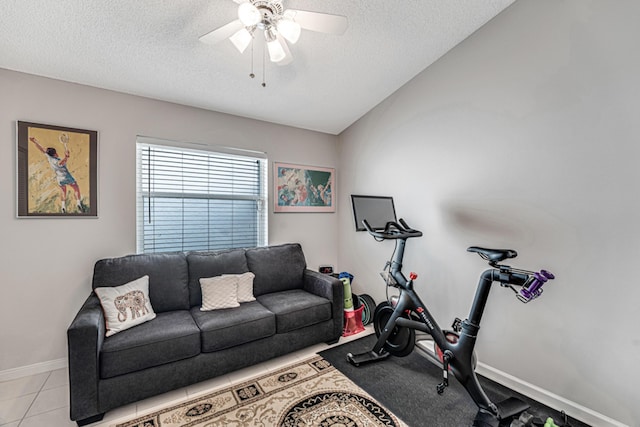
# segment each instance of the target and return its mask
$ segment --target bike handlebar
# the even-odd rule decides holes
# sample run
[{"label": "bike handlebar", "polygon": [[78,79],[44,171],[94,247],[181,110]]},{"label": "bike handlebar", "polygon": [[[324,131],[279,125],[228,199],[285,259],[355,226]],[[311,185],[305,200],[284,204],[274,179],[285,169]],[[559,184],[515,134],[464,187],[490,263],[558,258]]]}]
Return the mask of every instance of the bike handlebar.
[{"label": "bike handlebar", "polygon": [[473,246],[466,249],[470,252],[475,252],[484,259],[488,261],[490,265],[496,269],[496,275],[493,279],[498,281],[504,286],[509,286],[513,285],[522,287],[519,292],[515,290],[517,297],[521,302],[526,303],[538,297],[542,294],[542,287],[547,281],[556,278],[553,274],[545,270],[537,272],[515,269],[498,263],[510,258],[515,258],[517,254],[516,250],[507,249],[490,249]]},{"label": "bike handlebar", "polygon": [[372,228],[366,219],[363,219],[362,222],[366,230],[373,236],[377,238],[386,240],[389,239],[405,239],[415,237],[419,237],[423,235],[421,231],[413,229],[400,217],[399,222],[391,221],[387,222],[383,231],[377,231]]},{"label": "bike handlebar", "polygon": [[[551,273],[545,270],[537,272],[515,269],[498,263],[507,259],[517,257],[517,251],[508,249],[490,249],[473,246],[466,249],[470,252],[478,253],[483,259],[487,260],[494,269],[495,275],[492,274],[492,280],[498,281],[504,286],[512,287],[517,297],[521,302],[526,303],[538,297],[542,294],[542,287],[548,280],[552,280],[556,277]],[[384,230],[374,230],[365,218],[361,221],[370,235],[380,240],[400,239],[404,240],[414,237],[420,237],[424,234],[421,231],[413,229],[401,218],[397,222],[391,221],[386,223]],[[514,290],[513,285],[521,287],[519,291]],[[413,278],[409,281],[412,282]]]}]

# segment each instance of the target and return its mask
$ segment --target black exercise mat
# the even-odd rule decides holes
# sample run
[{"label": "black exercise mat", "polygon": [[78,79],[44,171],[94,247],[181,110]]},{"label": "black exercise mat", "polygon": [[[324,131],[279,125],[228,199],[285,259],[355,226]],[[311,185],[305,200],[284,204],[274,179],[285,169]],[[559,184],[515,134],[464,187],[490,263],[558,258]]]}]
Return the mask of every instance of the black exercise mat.
[{"label": "black exercise mat", "polygon": [[[456,379],[450,374],[449,386],[441,396],[437,394],[436,387],[442,380],[442,373],[439,368],[415,352],[405,357],[390,357],[384,360],[355,367],[346,360],[347,353],[357,354],[371,350],[376,340],[375,333],[354,341],[318,353],[349,378],[383,404],[392,412],[413,427],[456,427],[471,426],[477,412],[477,406]],[[486,378],[479,376],[483,389],[494,403],[512,396],[519,398],[532,405],[528,412],[543,420],[551,416],[559,426],[563,418],[559,411],[554,410]],[[570,418],[569,425],[573,427],[589,427],[588,425]]]}]

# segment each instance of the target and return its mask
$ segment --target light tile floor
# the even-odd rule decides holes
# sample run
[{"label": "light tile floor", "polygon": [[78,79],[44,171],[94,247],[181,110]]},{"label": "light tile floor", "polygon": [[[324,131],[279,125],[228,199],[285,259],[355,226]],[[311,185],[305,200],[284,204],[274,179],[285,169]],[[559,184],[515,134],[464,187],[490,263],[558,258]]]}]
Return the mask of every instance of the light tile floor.
[{"label": "light tile floor", "polygon": [[[69,389],[67,368],[8,381],[0,382],[0,427],[71,427],[77,425],[69,419]],[[101,422],[89,425],[93,427],[109,427],[118,422],[147,413],[164,406],[243,381],[253,376],[277,369],[285,365],[304,359],[330,347],[325,344],[319,344],[272,360],[177,390],[173,391],[109,411]],[[342,337],[336,345],[360,338],[373,332],[372,324],[364,332],[348,337]]]}]

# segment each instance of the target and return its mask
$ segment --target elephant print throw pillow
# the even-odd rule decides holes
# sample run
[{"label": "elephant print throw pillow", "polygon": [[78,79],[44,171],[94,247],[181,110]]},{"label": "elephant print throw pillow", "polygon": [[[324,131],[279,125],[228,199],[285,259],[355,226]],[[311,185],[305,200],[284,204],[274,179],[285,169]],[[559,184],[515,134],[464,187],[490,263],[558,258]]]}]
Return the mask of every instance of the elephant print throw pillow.
[{"label": "elephant print throw pillow", "polygon": [[145,276],[123,285],[116,287],[101,287],[94,289],[101,303],[105,317],[106,325],[106,336],[108,337],[119,332],[148,321],[154,319],[156,315],[150,303],[149,296],[149,276]]}]

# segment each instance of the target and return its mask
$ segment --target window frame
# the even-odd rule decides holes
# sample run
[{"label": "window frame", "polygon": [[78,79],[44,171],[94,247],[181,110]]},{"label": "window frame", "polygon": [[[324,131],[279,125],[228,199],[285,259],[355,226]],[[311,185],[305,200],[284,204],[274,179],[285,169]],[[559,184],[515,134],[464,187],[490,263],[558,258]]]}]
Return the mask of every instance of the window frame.
[{"label": "window frame", "polygon": [[[180,251],[212,251],[252,246],[268,246],[268,160],[265,153],[227,147],[163,140],[155,138],[137,136],[136,145],[136,253],[162,253]],[[204,159],[228,160],[229,166],[238,162],[257,161],[257,173],[255,184],[250,181],[248,187],[258,186],[257,194],[233,194],[233,184],[225,192],[197,191],[195,185],[204,183],[203,178],[185,178],[189,171],[196,172],[186,167],[188,162],[184,161],[176,168],[176,176],[182,183],[182,189],[168,189],[151,190],[149,186],[149,170],[143,170],[143,162],[150,164],[149,160],[143,160],[143,153],[145,149],[186,157],[200,156]],[[255,239],[252,245],[243,244],[215,245],[211,236],[215,234],[215,226],[210,223],[210,214],[214,208],[210,204],[222,201],[231,201],[232,209],[236,209],[233,201],[255,201]],[[153,201],[177,199],[182,205],[182,214],[176,219],[180,225],[170,232],[177,232],[173,247],[163,247],[162,240],[154,244],[147,244],[145,229],[148,220],[152,217],[150,208]],[[188,236],[186,222],[188,215],[184,208],[185,204],[193,203],[207,199],[207,207],[206,244],[201,241],[199,248]],[[234,213],[223,217],[233,224]],[[211,166],[207,167],[207,179],[211,179]],[[143,177],[147,173],[147,183]],[[169,165],[170,161],[161,164]],[[158,226],[159,220],[153,226]]]}]

